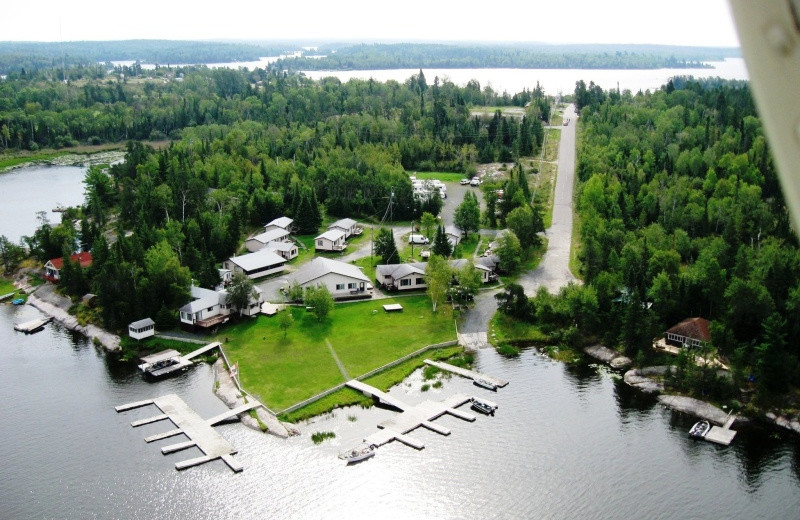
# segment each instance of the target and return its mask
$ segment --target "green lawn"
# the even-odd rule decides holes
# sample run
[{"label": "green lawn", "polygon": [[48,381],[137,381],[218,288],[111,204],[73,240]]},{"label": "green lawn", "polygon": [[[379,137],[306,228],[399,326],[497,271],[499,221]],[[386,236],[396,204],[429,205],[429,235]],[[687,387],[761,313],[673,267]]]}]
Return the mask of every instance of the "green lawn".
[{"label": "green lawn", "polygon": [[436,179],[444,182],[458,182],[466,176],[462,173],[446,172],[417,172],[413,174],[419,179],[422,180]]},{"label": "green lawn", "polygon": [[4,295],[11,292],[15,292],[16,289],[11,281],[5,278],[0,277],[0,295]]},{"label": "green lawn", "polygon": [[465,258],[469,259],[473,258],[479,239],[479,235],[476,233],[469,233],[467,237],[463,237],[456,248],[458,255],[456,258]]},{"label": "green lawn", "polygon": [[544,160],[547,161],[556,161],[558,158],[558,153],[561,133],[561,129],[551,129],[553,128],[547,130],[547,135]]},{"label": "green lawn", "polygon": [[[421,295],[397,299],[338,304],[326,320],[320,323],[302,307],[290,308],[295,320],[284,339],[276,318],[260,317],[256,319],[247,319],[224,330],[216,339],[224,342],[230,361],[240,363],[240,376],[243,386],[262,400],[273,409],[280,410],[345,381],[332,356],[327,344],[333,347],[350,377],[358,376],[429,344],[456,339],[451,312],[444,306],[435,314],[431,313],[428,297]],[[382,308],[383,303],[402,303],[404,310],[399,313],[385,313]]]}]

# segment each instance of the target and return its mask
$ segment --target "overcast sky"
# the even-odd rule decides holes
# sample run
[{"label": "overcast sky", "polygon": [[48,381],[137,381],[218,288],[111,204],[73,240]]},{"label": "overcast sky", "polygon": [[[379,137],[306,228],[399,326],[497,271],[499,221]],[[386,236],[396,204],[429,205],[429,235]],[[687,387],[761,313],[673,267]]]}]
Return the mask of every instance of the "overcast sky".
[{"label": "overcast sky", "polygon": [[139,0],[118,3],[113,0],[35,0],[30,3],[17,1],[3,2],[0,40],[46,41],[144,39],[285,39],[313,41],[319,39],[522,41],[553,43],[638,43],[721,46],[739,46],[726,0],[673,0],[669,2],[652,2],[645,0],[507,0],[503,1],[445,0],[406,0],[395,2],[376,0],[309,0],[273,2],[254,0],[207,1]]}]

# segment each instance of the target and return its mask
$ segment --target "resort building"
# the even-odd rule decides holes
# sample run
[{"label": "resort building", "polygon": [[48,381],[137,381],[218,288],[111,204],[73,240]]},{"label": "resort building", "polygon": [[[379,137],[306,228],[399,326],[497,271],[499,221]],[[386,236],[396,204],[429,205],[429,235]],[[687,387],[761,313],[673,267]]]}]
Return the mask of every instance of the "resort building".
[{"label": "resort building", "polygon": [[346,246],[345,242],[346,234],[341,229],[336,229],[330,230],[329,230],[315,238],[315,249],[318,251],[342,251]]},{"label": "resort building", "polygon": [[287,230],[279,228],[275,228],[252,237],[245,242],[246,249],[251,252],[256,252],[261,250],[268,244],[272,242],[283,242],[287,241],[290,234]]},{"label": "resort building", "polygon": [[322,257],[317,257],[299,270],[296,275],[296,280],[300,286],[304,288],[322,285],[326,287],[334,299],[345,299],[368,298],[372,296],[372,286],[368,277],[356,266],[342,262]]},{"label": "resort building", "polygon": [[252,279],[258,278],[283,271],[287,260],[267,247],[257,252],[233,257],[223,262],[223,269],[229,270],[235,273],[242,273]]}]

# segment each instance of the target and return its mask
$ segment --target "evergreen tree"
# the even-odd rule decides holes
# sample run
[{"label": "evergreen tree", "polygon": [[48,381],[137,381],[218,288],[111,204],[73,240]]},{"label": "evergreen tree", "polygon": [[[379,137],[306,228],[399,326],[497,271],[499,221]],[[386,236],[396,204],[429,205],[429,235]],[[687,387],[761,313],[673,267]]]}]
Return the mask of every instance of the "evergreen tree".
[{"label": "evergreen tree", "polygon": [[375,239],[375,253],[380,256],[384,264],[399,263],[400,261],[399,254],[397,249],[392,231],[387,228],[381,228],[378,232],[377,236]]},{"label": "evergreen tree", "polygon": [[439,225],[437,231],[432,248],[432,254],[441,256],[443,258],[449,257],[453,251],[453,247],[448,239],[443,226]]}]

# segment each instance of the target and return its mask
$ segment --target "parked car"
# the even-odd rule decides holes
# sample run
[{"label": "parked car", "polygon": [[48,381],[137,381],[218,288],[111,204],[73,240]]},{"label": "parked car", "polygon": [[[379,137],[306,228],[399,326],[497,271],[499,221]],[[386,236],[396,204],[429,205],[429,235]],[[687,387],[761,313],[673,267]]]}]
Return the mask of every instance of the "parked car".
[{"label": "parked car", "polygon": [[477,177],[473,177],[475,178],[471,179],[470,184],[472,186],[479,186],[481,182],[479,178]]},{"label": "parked car", "polygon": [[461,186],[462,185],[466,185],[470,183],[470,179],[466,178],[462,178],[460,181]]},{"label": "parked car", "polygon": [[408,243],[411,244],[427,244],[430,242],[428,238],[421,234],[415,234],[413,233],[409,235],[408,239]]}]

